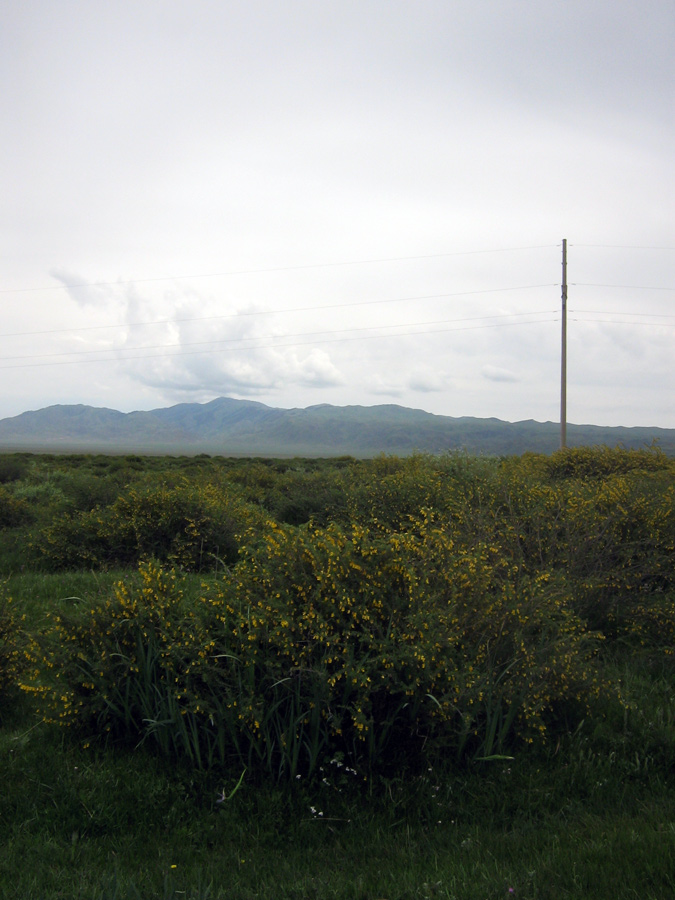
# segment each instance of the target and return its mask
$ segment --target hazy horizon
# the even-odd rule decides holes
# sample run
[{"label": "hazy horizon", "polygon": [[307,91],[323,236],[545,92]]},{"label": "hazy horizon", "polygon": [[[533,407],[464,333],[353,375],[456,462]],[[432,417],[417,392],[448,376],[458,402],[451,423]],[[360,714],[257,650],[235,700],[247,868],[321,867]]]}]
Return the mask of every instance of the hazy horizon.
[{"label": "hazy horizon", "polygon": [[[445,413],[433,413],[421,407],[413,407],[398,403],[390,402],[384,403],[358,403],[340,404],[319,402],[302,406],[284,406],[267,403],[257,400],[248,400],[240,398],[222,397],[215,397],[210,400],[200,401],[181,401],[158,406],[150,406],[146,408],[136,408],[122,409],[117,407],[103,406],[81,403],[57,403],[33,409],[27,409],[13,415],[0,418],[0,421],[29,413],[39,412],[53,407],[64,406],[78,406],[97,409],[105,409],[115,412],[120,412],[126,415],[137,412],[150,412],[154,410],[171,408],[176,406],[195,403],[202,406],[220,399],[229,399],[245,402],[259,403],[269,408],[287,411],[298,409],[304,410],[324,406],[328,406],[338,409],[354,407],[367,409],[383,406],[393,406],[401,409],[427,413],[431,415],[445,416]],[[502,419],[497,416],[474,416],[467,414],[460,416],[447,416],[451,418],[495,419],[510,424],[518,424],[531,421],[540,424],[560,425],[560,418],[543,420],[530,417],[519,419]],[[600,425],[594,422],[576,422],[568,420],[566,424],[581,427],[589,426],[593,427],[624,428],[668,429],[668,426],[660,426],[648,423],[639,423],[635,425]]]}]

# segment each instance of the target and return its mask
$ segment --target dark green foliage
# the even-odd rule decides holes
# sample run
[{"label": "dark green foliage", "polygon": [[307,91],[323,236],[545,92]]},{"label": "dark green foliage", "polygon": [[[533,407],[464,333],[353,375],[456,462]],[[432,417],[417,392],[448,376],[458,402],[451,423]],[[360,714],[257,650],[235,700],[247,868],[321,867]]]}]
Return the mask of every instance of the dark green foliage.
[{"label": "dark green foliage", "polygon": [[232,488],[220,489],[210,485],[201,486],[180,482],[174,485],[150,482],[126,489],[107,507],[98,507],[86,512],[76,510],[49,524],[36,539],[35,547],[52,570],[77,567],[113,567],[136,564],[140,559],[151,558],[171,562],[192,571],[206,569],[234,562],[238,551],[238,534],[255,522],[256,512],[240,501]]},{"label": "dark green foliage", "polygon": [[15,496],[5,487],[0,484],[0,530],[16,528],[27,523],[33,518],[29,504],[25,499]]},{"label": "dark green foliage", "polygon": [[621,446],[614,448],[600,446],[567,448],[554,453],[545,461],[545,467],[551,479],[570,478],[601,478],[614,474],[626,474],[630,472],[651,472],[672,470],[672,460],[656,444],[649,448],[639,449],[626,449]]},{"label": "dark green foliage", "polygon": [[60,486],[69,505],[73,509],[87,512],[99,507],[106,507],[113,503],[128,483],[128,470],[122,469],[114,469],[110,471],[99,471],[79,473],[64,473],[59,482]]},{"label": "dark green foliage", "polygon": [[0,454],[0,485],[19,480],[24,477],[27,471],[29,463],[29,454]]},{"label": "dark green foliage", "polygon": [[0,585],[0,725],[2,724],[17,702],[19,694],[18,683],[27,665],[27,660],[23,652],[27,649],[27,642],[23,627],[24,617],[17,612],[16,605],[6,592],[4,585]]},{"label": "dark green foliage", "polygon": [[[581,451],[545,457],[482,459],[456,454],[356,461],[77,456],[25,457],[21,474],[0,487],[10,512],[0,533],[0,566],[9,576],[0,610],[0,679],[6,686],[0,715],[0,897],[24,900],[154,898],[322,898],[410,900],[518,900],[662,900],[675,894],[675,742],[674,659],[675,468],[658,451]],[[435,672],[434,697],[442,684],[464,687],[454,704],[474,717],[439,744],[425,685]],[[76,722],[78,703],[90,704],[86,728],[49,726],[34,714],[47,688],[62,698],[80,683],[67,717]],[[521,687],[554,698],[540,718],[549,738],[527,743],[528,731],[510,711]],[[574,659],[592,667],[597,693],[577,681],[585,706],[564,693]],[[323,743],[325,712],[343,720],[342,745]],[[59,666],[20,671],[37,644]],[[80,570],[48,575],[36,570],[60,567],[59,546]],[[166,559],[167,567],[129,568],[147,552]],[[592,630],[603,632],[599,653],[579,657]],[[131,727],[125,730],[106,705],[128,710]],[[218,577],[183,574],[208,565],[218,566]],[[54,539],[53,554],[43,552],[47,533]],[[222,554],[231,533],[237,546]],[[18,700],[16,681],[29,688]],[[125,569],[104,573],[117,560]]]},{"label": "dark green foliage", "polygon": [[346,480],[343,475],[330,471],[326,472],[318,470],[310,471],[290,469],[279,476],[269,497],[266,506],[277,521],[292,525],[300,525],[311,521],[321,525],[343,518],[347,510],[346,493]]},{"label": "dark green foliage", "polygon": [[[476,461],[459,457],[379,458],[338,471],[300,463],[258,460],[222,471],[214,461],[192,481],[170,469],[161,481],[145,476],[105,508],[77,513],[44,529],[43,553],[51,565],[129,565],[148,557],[188,571],[205,571],[204,556],[231,566],[224,584],[201,591],[189,616],[173,612],[162,572],[144,567],[145,588],[131,597],[121,585],[102,610],[93,609],[82,621],[62,619],[55,625],[57,656],[35,649],[36,681],[49,669],[59,672],[60,684],[44,687],[54,716],[126,739],[155,742],[163,752],[187,756],[199,766],[235,759],[247,768],[285,779],[315,772],[321,753],[340,753],[366,774],[418,767],[444,753],[459,760],[505,754],[533,742],[558,740],[585,717],[597,717],[600,700],[621,688],[601,675],[601,653],[621,647],[648,663],[672,668],[675,606],[670,559],[675,537],[675,512],[669,466],[655,472],[627,464],[622,451],[601,451],[604,478],[549,479],[541,458]],[[284,504],[305,498],[310,524],[278,522],[296,508]],[[261,506],[277,512],[275,519],[264,517]]]}]

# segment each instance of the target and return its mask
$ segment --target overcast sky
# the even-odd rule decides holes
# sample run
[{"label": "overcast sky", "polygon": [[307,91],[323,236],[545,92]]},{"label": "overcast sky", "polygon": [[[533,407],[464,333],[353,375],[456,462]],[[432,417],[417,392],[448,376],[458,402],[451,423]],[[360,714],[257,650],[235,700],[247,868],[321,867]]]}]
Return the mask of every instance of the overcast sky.
[{"label": "overcast sky", "polygon": [[448,415],[560,421],[561,239],[568,239],[568,421],[579,423],[675,427],[675,242],[673,168],[675,6],[668,0],[140,0],[0,0],[0,418],[58,403],[82,403],[128,411],[231,396],[283,407],[394,403]]}]

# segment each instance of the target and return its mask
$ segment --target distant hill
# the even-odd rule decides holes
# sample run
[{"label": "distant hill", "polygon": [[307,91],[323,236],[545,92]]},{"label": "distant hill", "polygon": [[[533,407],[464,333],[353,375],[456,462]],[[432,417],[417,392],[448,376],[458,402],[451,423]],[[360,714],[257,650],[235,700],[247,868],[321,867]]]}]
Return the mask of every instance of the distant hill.
[{"label": "distant hill", "polygon": [[[550,453],[559,448],[560,428],[558,423],[527,421],[512,423],[496,419],[438,416],[419,410],[393,405],[339,407],[325,404],[299,409],[272,408],[257,402],[220,398],[204,404],[187,403],[165,408],[125,414],[115,410],[79,405],[58,405],[0,420],[0,449],[7,451],[194,454],[202,452],[224,455],[271,456],[372,456],[381,453],[405,455],[418,451],[438,454],[452,449],[492,455],[515,455],[528,451]],[[656,440],[664,451],[675,456],[675,429],[612,427],[567,424],[567,444],[643,447]]]}]

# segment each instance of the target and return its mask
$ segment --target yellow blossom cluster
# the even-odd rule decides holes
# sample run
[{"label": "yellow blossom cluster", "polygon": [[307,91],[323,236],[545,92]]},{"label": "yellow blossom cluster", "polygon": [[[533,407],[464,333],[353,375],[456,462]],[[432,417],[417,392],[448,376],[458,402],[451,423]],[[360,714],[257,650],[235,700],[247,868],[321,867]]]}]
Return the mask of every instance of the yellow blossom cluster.
[{"label": "yellow blossom cluster", "polygon": [[[155,743],[162,752],[190,758],[196,765],[242,764],[283,778],[314,771],[326,754],[340,753],[364,770],[416,761],[429,754],[484,757],[551,738],[586,715],[612,686],[602,682],[598,660],[603,646],[617,637],[672,661],[675,621],[673,571],[675,504],[672,464],[655,452],[602,451],[469,463],[462,459],[377,459],[350,473],[343,500],[329,522],[322,516],[303,525],[283,523],[211,484],[193,495],[185,484],[127,493],[101,517],[100,535],[151,554],[150,534],[164,534],[162,558],[181,570],[148,560],[101,604],[53,618],[46,634],[35,638],[28,652],[31,670],[23,685],[35,695],[45,719],[76,727],[88,742],[95,736]],[[238,553],[218,578],[196,585],[184,572],[198,567],[195,555],[220,505],[236,521]],[[276,483],[273,471],[257,462],[245,490],[261,493]],[[173,504],[189,495],[194,502],[170,540]]]}]

